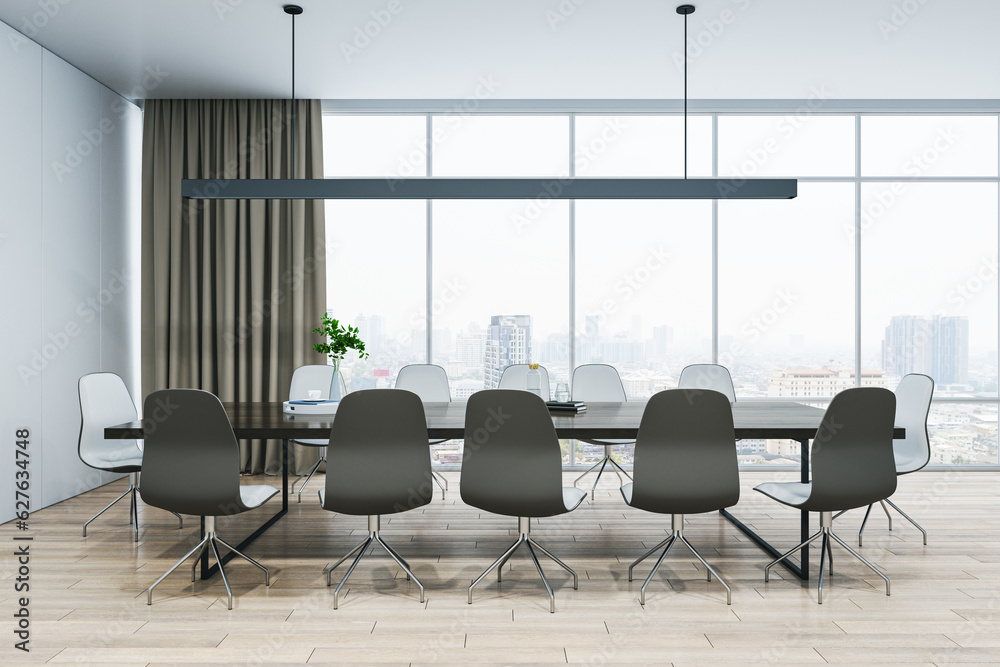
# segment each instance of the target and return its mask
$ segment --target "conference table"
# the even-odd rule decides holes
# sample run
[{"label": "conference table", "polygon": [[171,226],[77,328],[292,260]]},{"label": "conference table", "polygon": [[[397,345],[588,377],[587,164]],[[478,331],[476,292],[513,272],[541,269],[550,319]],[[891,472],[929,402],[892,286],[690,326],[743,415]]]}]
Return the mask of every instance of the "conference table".
[{"label": "conference table", "polygon": [[[242,551],[288,511],[288,440],[328,438],[335,415],[284,414],[281,402],[223,403],[235,433],[239,439],[282,439],[282,504],[280,509],[236,547]],[[793,402],[747,400],[732,405],[736,439],[788,439],[798,441],[801,446],[800,482],[809,482],[809,442],[814,436],[824,414],[824,409]],[[623,403],[587,403],[587,410],[580,413],[550,412],[559,439],[635,439],[646,401],[637,400]],[[465,434],[465,402],[456,401],[448,403],[428,403],[424,405],[429,439],[462,439]],[[722,515],[770,555],[777,557],[782,554],[762,537],[727,510],[720,510]],[[142,421],[134,421],[105,428],[105,438],[143,438]],[[782,564],[800,578],[809,579],[809,549],[802,549],[799,567],[785,560]],[[809,538],[809,512],[800,511],[800,542]],[[217,567],[208,567],[208,553],[202,556],[202,578],[209,578]],[[905,437],[904,429],[896,427],[893,438]],[[231,553],[224,557],[224,562],[233,557]]]}]

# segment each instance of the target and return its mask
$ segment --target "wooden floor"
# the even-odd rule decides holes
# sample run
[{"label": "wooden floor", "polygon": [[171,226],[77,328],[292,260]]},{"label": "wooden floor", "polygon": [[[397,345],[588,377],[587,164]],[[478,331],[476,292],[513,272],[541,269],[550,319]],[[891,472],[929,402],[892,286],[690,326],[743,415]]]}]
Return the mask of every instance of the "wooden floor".
[{"label": "wooden floor", "polygon": [[[80,536],[83,522],[126,487],[123,480],[31,515],[31,653],[13,650],[16,563],[12,555],[14,524],[5,524],[0,661],[6,664],[46,662],[101,665],[232,664],[589,664],[861,664],[886,662],[927,665],[1000,664],[1000,473],[929,473],[904,476],[894,499],[930,532],[928,547],[922,546],[919,532],[897,516],[890,533],[883,513],[873,511],[861,552],[892,577],[892,597],[885,597],[883,581],[837,546],[823,606],[817,605],[816,581],[801,583],[779,567],[768,585],[762,581],[766,555],[716,514],[688,516],[684,534],[733,586],[733,605],[726,606],[723,586],[705,581],[705,570],[687,551],[675,547],[648,590],[645,608],[638,603],[638,588],[652,561],[637,568],[637,582],[627,583],[627,564],[667,535],[669,519],[625,507],[612,474],[603,477],[594,503],[587,501],[573,514],[533,522],[532,536],[580,573],[579,591],[561,570],[542,561],[556,592],[556,614],[549,614],[547,597],[527,554],[516,554],[500,588],[492,577],[477,588],[472,606],[466,603],[467,585],[516,538],[516,519],[481,513],[460,503],[457,473],[448,473],[452,492],[419,510],[383,518],[383,537],[407,560],[427,588],[427,603],[419,603],[417,589],[381,551],[365,558],[350,579],[338,611],[332,609],[332,588],[326,588],[322,569],[366,536],[366,518],[334,515],[319,508],[315,492],[323,480],[314,480],[305,498],[247,551],[271,569],[270,589],[257,569],[235,560],[226,568],[234,588],[234,610],[228,611],[220,578],[192,583],[183,567],[155,589],[153,606],[146,606],[145,589],[197,541],[197,521],[191,518],[180,532],[171,514],[140,506],[140,543],[133,544],[126,505],[117,506],[91,525],[87,539]],[[743,493],[735,512],[782,548],[798,542],[797,514],[750,489],[763,481],[794,479],[789,473],[742,473]],[[274,499],[265,508],[220,523],[220,535],[234,544],[278,504]],[[836,521],[837,532],[853,545],[863,511],[855,511]],[[276,482],[273,478],[245,478],[246,483]]]}]

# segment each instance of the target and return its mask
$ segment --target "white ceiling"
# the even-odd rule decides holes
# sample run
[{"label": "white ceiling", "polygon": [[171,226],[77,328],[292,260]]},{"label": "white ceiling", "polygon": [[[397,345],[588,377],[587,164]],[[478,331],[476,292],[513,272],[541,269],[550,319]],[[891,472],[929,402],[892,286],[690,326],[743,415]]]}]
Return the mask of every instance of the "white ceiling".
[{"label": "white ceiling", "polygon": [[[306,12],[296,20],[296,97],[329,99],[430,98],[457,99],[473,96],[481,80],[493,81],[495,99],[675,99],[682,96],[681,71],[674,58],[680,58],[684,23],[671,0],[298,0]],[[694,99],[803,99],[816,87],[839,99],[1000,99],[1000,0],[695,0],[697,11],[689,19],[689,41],[705,45],[689,65],[689,96]],[[290,97],[290,18],[282,12],[282,0],[0,0],[0,19],[128,98]],[[366,26],[376,33],[373,12],[387,24],[348,60],[343,51]]]}]

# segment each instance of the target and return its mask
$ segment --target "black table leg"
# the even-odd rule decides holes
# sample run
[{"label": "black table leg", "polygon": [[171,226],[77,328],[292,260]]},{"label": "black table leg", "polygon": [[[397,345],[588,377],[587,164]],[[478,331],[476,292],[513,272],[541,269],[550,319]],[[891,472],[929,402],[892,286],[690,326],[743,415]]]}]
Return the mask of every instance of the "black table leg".
[{"label": "black table leg", "polygon": [[[810,452],[808,440],[800,440],[801,459],[800,478],[800,482],[804,484],[810,482],[810,463],[809,458]],[[809,547],[807,546],[799,551],[800,557],[800,578],[808,580],[809,576]],[[806,541],[809,537],[809,512],[805,510],[800,510],[800,543]]]},{"label": "black table leg", "polygon": [[[728,510],[722,509],[719,513],[767,553],[775,558],[781,556],[783,552],[780,552],[758,534],[735,517]],[[809,578],[809,564],[808,547],[799,551],[801,566],[797,566],[786,558],[780,564],[804,581]],[[806,484],[809,480],[809,440],[800,440],[801,450],[801,458],[800,481]],[[809,513],[801,510],[800,527],[801,543],[809,538]]]},{"label": "black table leg", "polygon": [[[280,518],[288,512],[288,442],[286,438],[282,442],[282,508],[272,516],[245,539],[236,546],[237,550],[242,551],[253,542]],[[206,549],[201,558],[201,579],[208,579],[218,571],[218,566],[209,567],[208,550]],[[227,550],[226,555],[222,557],[222,562],[227,563],[235,554]],[[204,538],[204,517],[201,521],[201,537]]]}]

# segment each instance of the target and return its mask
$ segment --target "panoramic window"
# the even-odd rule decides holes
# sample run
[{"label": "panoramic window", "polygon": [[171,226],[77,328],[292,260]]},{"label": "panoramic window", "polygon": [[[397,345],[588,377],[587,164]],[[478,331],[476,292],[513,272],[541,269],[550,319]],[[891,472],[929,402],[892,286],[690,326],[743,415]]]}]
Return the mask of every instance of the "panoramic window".
[{"label": "panoramic window", "polygon": [[[551,385],[570,379],[573,365],[607,362],[617,367],[631,401],[676,385],[679,371],[688,363],[717,362],[730,367],[739,400],[795,400],[821,405],[848,386],[895,386],[906,372],[929,373],[937,382],[931,414],[932,465],[998,465],[998,115],[774,114],[704,114],[688,117],[688,176],[719,176],[799,178],[799,196],[791,201],[559,201],[544,192],[529,200],[343,201],[327,202],[329,311],[360,328],[371,355],[368,360],[346,359],[343,367],[350,389],[391,386],[401,365],[431,362],[446,367],[456,401],[496,384],[505,365],[538,361],[549,370]],[[672,115],[442,114],[329,115],[324,118],[324,160],[327,177],[449,176],[454,177],[678,177],[684,173],[683,118]],[[741,464],[793,464],[800,458],[797,442],[739,441]],[[567,464],[586,464],[602,453],[580,446],[563,450]],[[457,442],[435,452],[438,463],[458,463]],[[614,456],[630,463],[628,450]]]}]

